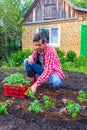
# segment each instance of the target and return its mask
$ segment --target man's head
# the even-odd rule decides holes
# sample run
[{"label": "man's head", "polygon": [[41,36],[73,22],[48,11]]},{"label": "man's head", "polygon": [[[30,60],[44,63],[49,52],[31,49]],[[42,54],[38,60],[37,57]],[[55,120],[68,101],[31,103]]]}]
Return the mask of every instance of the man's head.
[{"label": "man's head", "polygon": [[35,45],[37,49],[37,50],[42,52],[44,49],[46,41],[46,38],[42,32],[39,32],[38,34],[37,32],[33,38],[33,42]]}]

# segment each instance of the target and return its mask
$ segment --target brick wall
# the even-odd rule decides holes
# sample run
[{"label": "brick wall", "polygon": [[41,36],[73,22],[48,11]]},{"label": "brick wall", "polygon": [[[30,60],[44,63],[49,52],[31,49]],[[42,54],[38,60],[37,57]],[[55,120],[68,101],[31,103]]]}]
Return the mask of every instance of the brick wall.
[{"label": "brick wall", "polygon": [[36,30],[38,27],[51,26],[57,26],[55,27],[59,26],[60,28],[60,49],[66,52],[69,50],[71,50],[75,51],[78,56],[80,53],[80,30],[81,24],[87,24],[87,21],[77,20],[68,20],[66,21],[59,21],[55,22],[43,23],[34,24],[24,25],[23,28],[22,43],[22,50],[33,49],[34,47],[34,45],[32,41],[33,37],[36,32]]}]

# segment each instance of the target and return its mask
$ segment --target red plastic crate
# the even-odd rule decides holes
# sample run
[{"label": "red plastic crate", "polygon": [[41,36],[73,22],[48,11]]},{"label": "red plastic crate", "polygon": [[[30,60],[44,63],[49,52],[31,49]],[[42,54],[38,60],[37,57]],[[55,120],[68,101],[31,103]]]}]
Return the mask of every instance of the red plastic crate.
[{"label": "red plastic crate", "polygon": [[31,82],[29,86],[25,86],[25,85],[21,87],[19,86],[17,86],[13,85],[15,86],[12,85],[4,84],[4,94],[5,96],[9,96],[21,98],[25,98],[26,96],[24,94],[28,88],[28,87],[33,85],[34,83],[34,77],[33,79],[32,77]]}]

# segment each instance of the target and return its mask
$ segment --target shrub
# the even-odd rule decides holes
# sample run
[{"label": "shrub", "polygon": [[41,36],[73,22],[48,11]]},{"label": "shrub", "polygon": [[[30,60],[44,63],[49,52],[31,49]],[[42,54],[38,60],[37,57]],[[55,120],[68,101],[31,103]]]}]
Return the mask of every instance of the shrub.
[{"label": "shrub", "polygon": [[75,61],[77,57],[76,58],[76,53],[74,51],[70,50],[69,50],[66,55],[66,61],[69,61],[74,62]]},{"label": "shrub", "polygon": [[79,56],[75,62],[75,67],[87,66],[87,57],[85,56]]},{"label": "shrub", "polygon": [[9,59],[9,64],[7,64],[11,67],[15,67],[20,65],[23,64],[24,59],[27,58],[31,53],[32,55],[32,50],[28,50],[24,51],[18,51],[14,53],[12,53]]},{"label": "shrub", "polygon": [[64,62],[66,63],[62,64],[62,68],[65,70],[69,70],[73,71],[73,70],[75,67],[74,63],[70,62],[72,61],[67,61],[69,62]]},{"label": "shrub", "polygon": [[65,52],[61,50],[58,48],[56,48],[56,53],[57,51],[58,56],[60,59],[61,64],[63,64],[65,61]]}]

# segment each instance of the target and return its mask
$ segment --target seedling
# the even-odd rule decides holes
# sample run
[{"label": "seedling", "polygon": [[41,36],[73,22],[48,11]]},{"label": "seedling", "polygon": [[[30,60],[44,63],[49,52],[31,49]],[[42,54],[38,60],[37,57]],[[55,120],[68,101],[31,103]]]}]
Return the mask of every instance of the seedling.
[{"label": "seedling", "polygon": [[81,90],[78,92],[78,94],[76,98],[77,100],[83,102],[87,102],[87,93],[85,91]]},{"label": "seedling", "polygon": [[43,109],[41,105],[40,104],[39,100],[34,100],[34,102],[32,102],[28,109],[28,111],[32,111],[38,113],[43,112]]},{"label": "seedling", "polygon": [[50,100],[48,97],[49,96],[44,95],[43,98],[45,104],[45,108],[51,107],[54,106],[54,103],[51,101]]},{"label": "seedling", "polygon": [[14,85],[18,86],[29,85],[30,84],[30,80],[28,79],[27,81],[23,76],[23,74],[17,72],[17,73],[12,74],[5,78],[5,79],[1,82],[6,83],[10,85]]},{"label": "seedling", "polygon": [[33,92],[31,86],[30,89],[29,87],[25,93],[25,95],[29,97],[29,95],[31,99],[32,97],[34,100],[35,97],[35,93]]},{"label": "seedling", "polygon": [[72,119],[73,118],[77,117],[78,113],[80,112],[81,106],[77,103],[75,103],[71,100],[67,100],[66,104],[66,108],[67,112],[70,112],[71,114]]},{"label": "seedling", "polygon": [[10,106],[11,104],[11,100],[6,100],[5,105],[6,106]]},{"label": "seedling", "polygon": [[5,104],[1,102],[0,103],[0,114],[5,113],[3,114],[7,114],[5,115],[9,114],[7,109],[6,104]]}]

